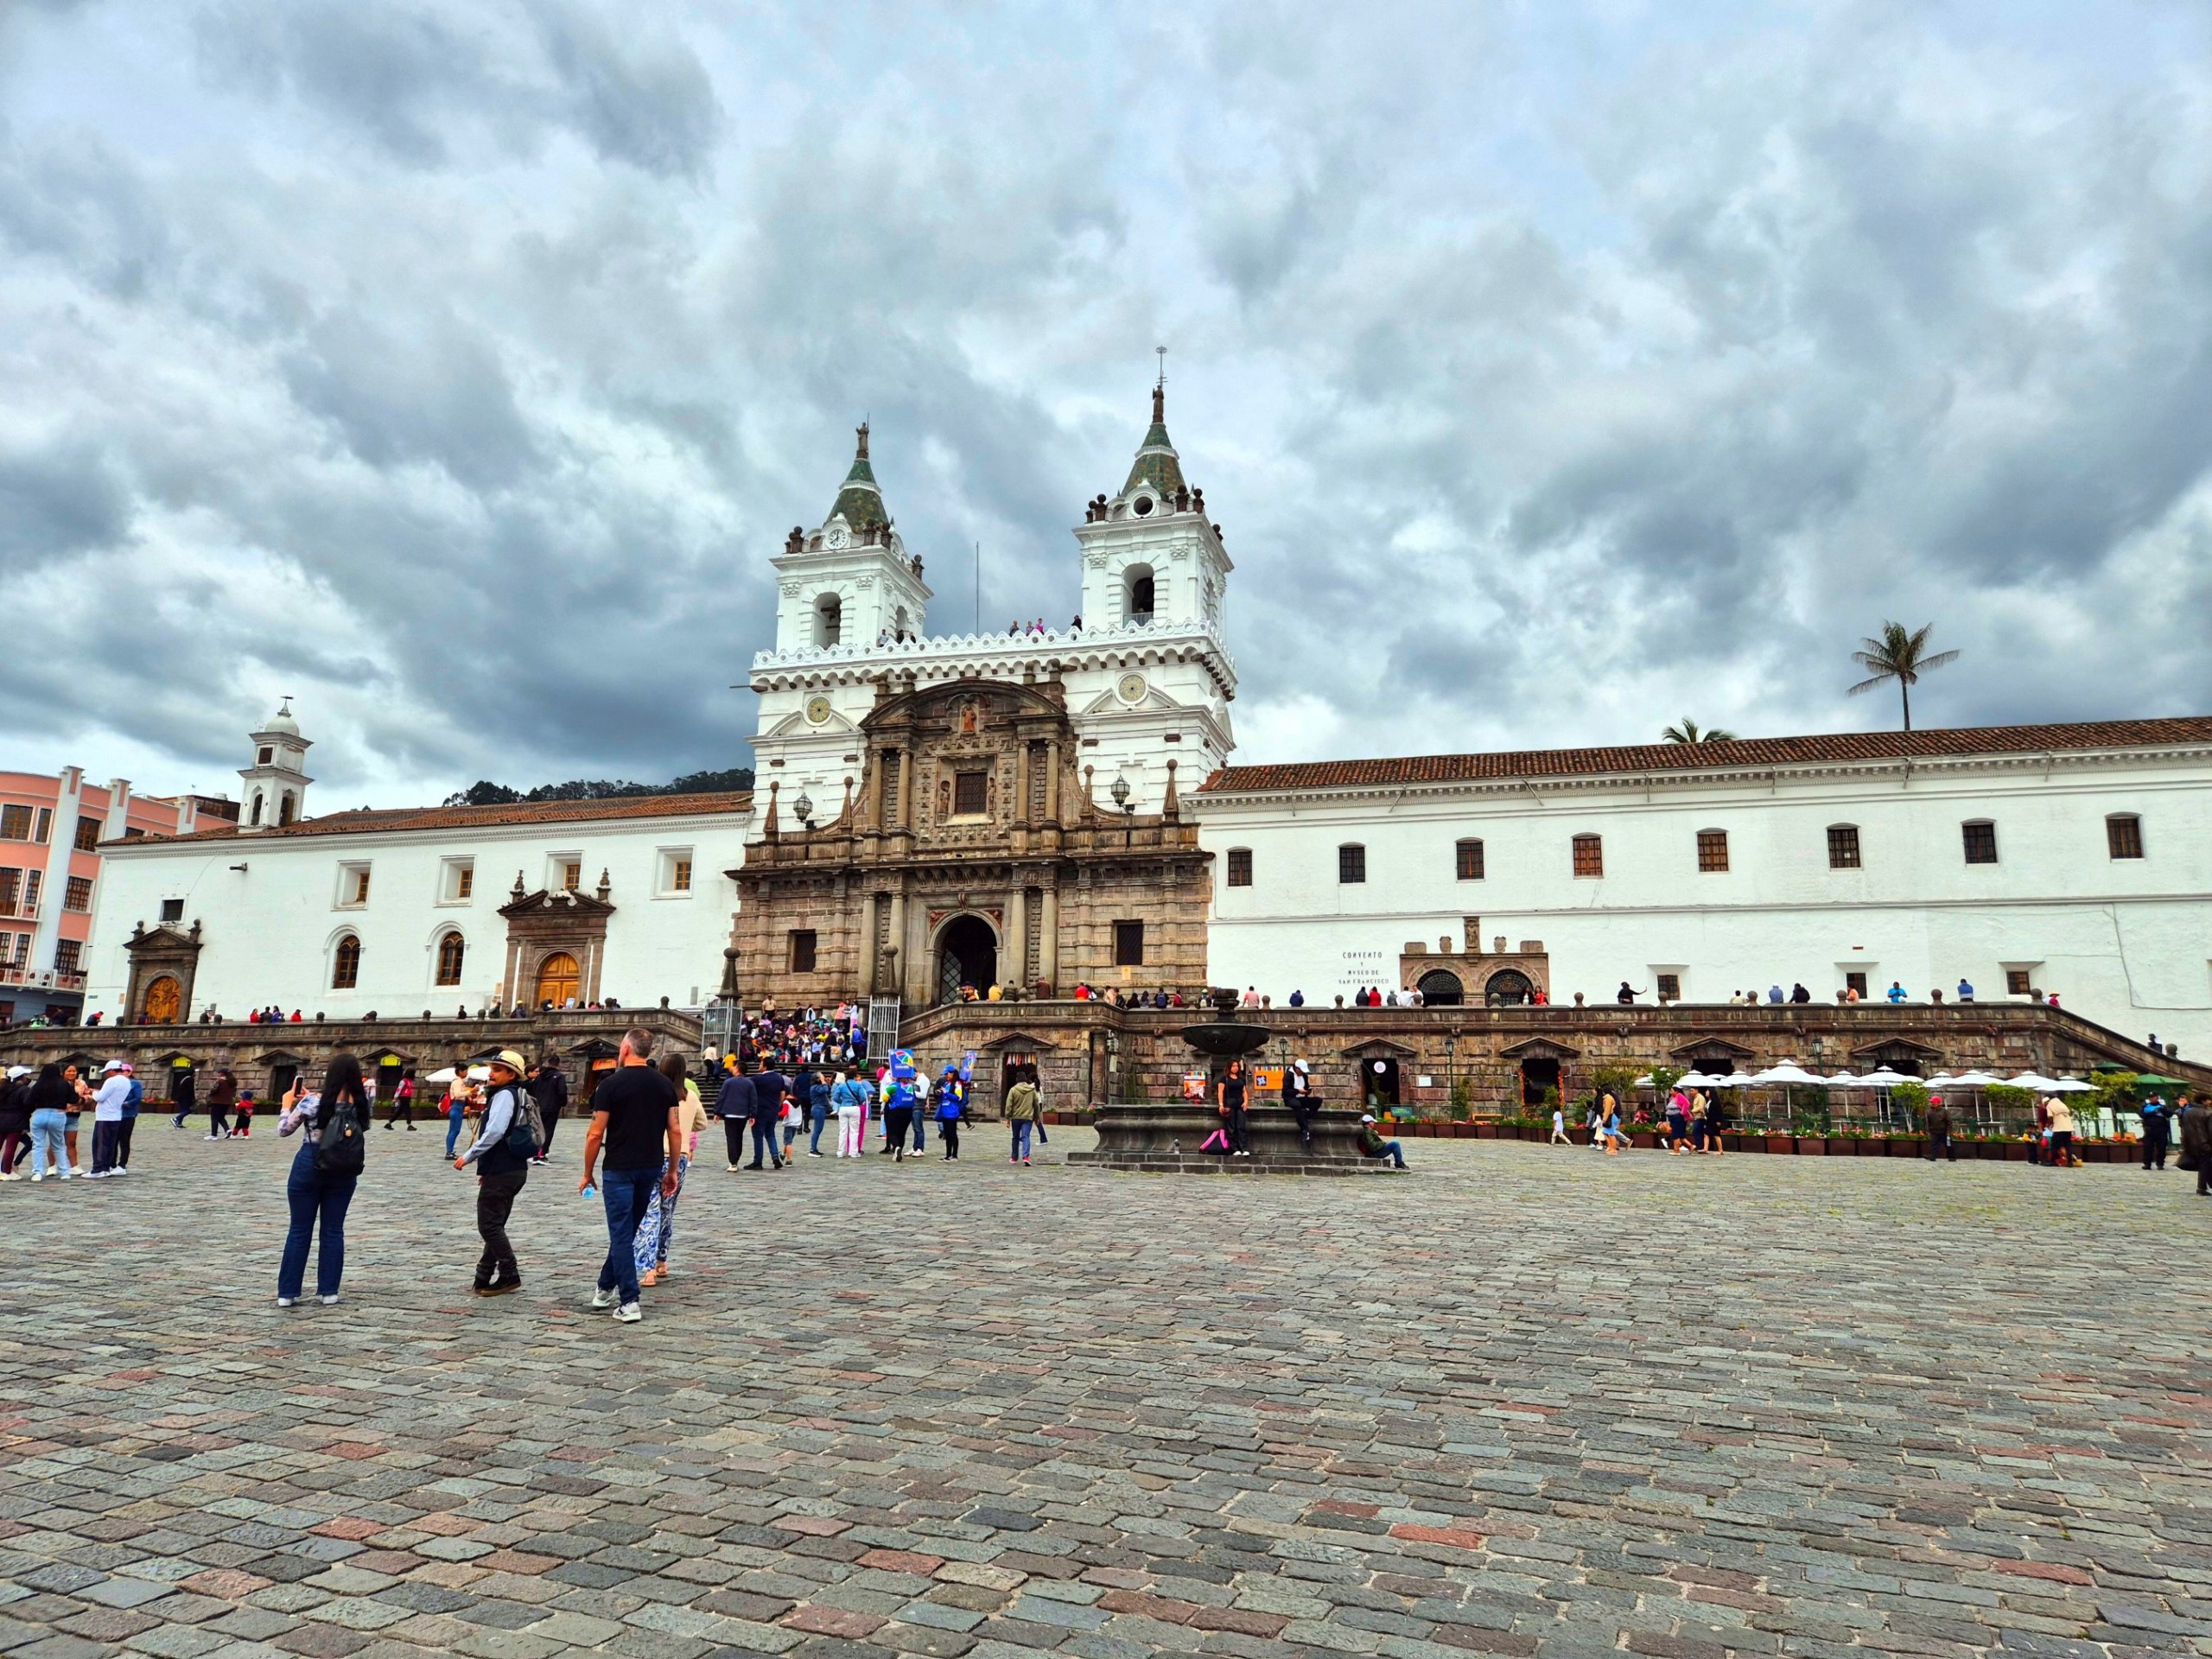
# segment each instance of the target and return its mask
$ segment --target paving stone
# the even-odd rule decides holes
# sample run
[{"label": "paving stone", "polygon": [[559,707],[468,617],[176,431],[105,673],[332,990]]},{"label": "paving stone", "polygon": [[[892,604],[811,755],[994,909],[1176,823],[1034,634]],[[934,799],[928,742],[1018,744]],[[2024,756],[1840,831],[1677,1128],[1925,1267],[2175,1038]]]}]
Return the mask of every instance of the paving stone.
[{"label": "paving stone", "polygon": [[[41,1206],[37,1228],[0,1230],[0,1282],[32,1283],[52,1251],[76,1263],[66,1332],[22,1300],[0,1309],[0,1398],[35,1400],[36,1417],[0,1417],[0,1655],[531,1659],[589,1649],[650,1659],[753,1653],[1006,1659],[1015,1654],[1642,1656],[1650,1659],[2145,1659],[2212,1652],[2200,1471],[2212,1465],[2212,1344],[2202,1304],[2107,1264],[2170,1255],[2187,1189],[2127,1170],[1866,1160],[1599,1158],[1510,1143],[1413,1141],[1415,1177],[1351,1193],[1334,1182],[1202,1183],[1071,1169],[1053,1160],[1084,1133],[1058,1135],[1040,1166],[808,1165],[772,1183],[695,1173],[674,1276],[632,1328],[588,1314],[598,1211],[534,1184],[514,1220],[530,1288],[493,1305],[454,1294],[476,1251],[472,1211],[429,1147],[378,1144],[349,1224],[349,1281],[340,1308],[273,1309],[268,1255],[289,1147],[167,1140],[160,1119],[132,1183]],[[765,1276],[711,1243],[766,1232],[893,1242]],[[219,1268],[191,1300],[166,1294],[178,1236]],[[1009,1277],[991,1230],[1019,1217],[1024,1259]],[[2096,1252],[2022,1254],[2021,1239],[2096,1237]]]}]

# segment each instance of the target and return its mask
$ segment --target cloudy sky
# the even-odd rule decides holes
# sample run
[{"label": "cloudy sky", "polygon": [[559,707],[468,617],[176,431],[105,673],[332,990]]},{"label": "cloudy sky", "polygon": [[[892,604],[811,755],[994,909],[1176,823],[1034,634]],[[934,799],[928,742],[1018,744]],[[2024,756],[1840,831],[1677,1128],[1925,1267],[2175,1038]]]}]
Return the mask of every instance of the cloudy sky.
[{"label": "cloudy sky", "polygon": [[941,588],[933,629],[967,628],[966,550],[983,544],[984,622],[1072,611],[1081,502],[1119,486],[1142,428],[1155,344],[1170,346],[1170,429],[1228,535],[1242,758],[1255,760],[1646,740],[1679,714],[1760,735],[1892,722],[1895,697],[1845,698],[1855,638],[1898,617],[1964,651],[1915,701],[1925,725],[2212,711],[2212,48],[2201,5],[2126,0],[1758,4],[1701,0],[1099,7],[688,4],[652,0],[0,0],[0,599],[15,624],[0,659],[1,764],[125,773],[146,789],[234,787],[246,729],[289,691],[316,747],[319,807],[430,799],[476,778],[663,777],[747,761],[747,661],[771,636],[770,554],[826,511],[864,412],[891,508]]}]

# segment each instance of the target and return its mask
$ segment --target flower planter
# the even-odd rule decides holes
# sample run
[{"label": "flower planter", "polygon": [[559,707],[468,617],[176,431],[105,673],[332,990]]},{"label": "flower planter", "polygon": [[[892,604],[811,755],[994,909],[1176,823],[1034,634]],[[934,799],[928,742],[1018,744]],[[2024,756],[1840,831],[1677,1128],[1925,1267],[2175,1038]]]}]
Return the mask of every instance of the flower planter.
[{"label": "flower planter", "polygon": [[2001,1156],[2005,1161],[2029,1161],[2029,1155],[2031,1149],[2029,1144],[2024,1141],[2006,1141],[1999,1144],[2003,1147]]},{"label": "flower planter", "polygon": [[1796,1149],[1796,1144],[1793,1136],[1787,1134],[1769,1133],[1763,1136],[1764,1150],[1770,1154],[1793,1154]]},{"label": "flower planter", "polygon": [[1471,1122],[1454,1122],[1451,1127],[1452,1138],[1465,1139],[1478,1138],[1479,1125]]},{"label": "flower planter", "polygon": [[1630,1138],[1632,1146],[1640,1149],[1655,1149],[1661,1144],[1657,1134],[1648,1131],[1633,1132]]},{"label": "flower planter", "polygon": [[1476,1125],[1477,1139],[1493,1140],[1499,1137],[1499,1126],[1494,1122],[1485,1122]]},{"label": "flower planter", "polygon": [[1925,1137],[1892,1137],[1887,1141],[1888,1155],[1893,1158],[1906,1158],[1924,1159],[1927,1150]]},{"label": "flower planter", "polygon": [[1828,1150],[1826,1138],[1818,1136],[1794,1137],[1795,1152],[1798,1155],[1826,1155]]}]

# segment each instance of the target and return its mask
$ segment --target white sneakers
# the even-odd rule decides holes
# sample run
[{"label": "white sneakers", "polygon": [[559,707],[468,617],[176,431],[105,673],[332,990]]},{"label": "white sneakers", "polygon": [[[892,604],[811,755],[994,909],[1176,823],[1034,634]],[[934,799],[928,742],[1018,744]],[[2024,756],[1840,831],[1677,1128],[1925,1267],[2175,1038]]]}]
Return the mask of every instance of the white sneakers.
[{"label": "white sneakers", "polygon": [[276,1299],[276,1305],[279,1309],[290,1308],[296,1305],[296,1298],[280,1296]]},{"label": "white sneakers", "polygon": [[337,1305],[340,1300],[340,1294],[335,1294],[320,1296],[318,1299],[321,1304],[327,1306]]},{"label": "white sneakers", "polygon": [[617,1293],[613,1290],[594,1288],[590,1305],[594,1310],[604,1310],[616,1305]]},{"label": "white sneakers", "polygon": [[642,1318],[641,1306],[636,1302],[623,1303],[616,1308],[613,1317],[619,1322],[632,1323],[640,1321]]}]

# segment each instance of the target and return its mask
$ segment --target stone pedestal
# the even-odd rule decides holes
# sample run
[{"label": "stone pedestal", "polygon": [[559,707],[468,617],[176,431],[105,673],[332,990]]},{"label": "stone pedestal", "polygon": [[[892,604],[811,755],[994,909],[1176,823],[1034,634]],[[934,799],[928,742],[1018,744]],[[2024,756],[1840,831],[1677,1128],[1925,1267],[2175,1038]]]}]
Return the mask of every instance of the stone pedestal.
[{"label": "stone pedestal", "polygon": [[1099,1141],[1095,1150],[1069,1154],[1069,1164],[1146,1172],[1230,1174],[1269,1173],[1341,1175],[1397,1173],[1387,1159],[1368,1159],[1359,1152],[1360,1113],[1326,1108],[1315,1114],[1313,1148],[1302,1145],[1294,1116],[1279,1104],[1263,1104],[1247,1112],[1251,1157],[1237,1158],[1198,1149],[1224,1122],[1214,1107],[1179,1100],[1172,1103],[1109,1104],[1101,1109],[1095,1122]]}]

